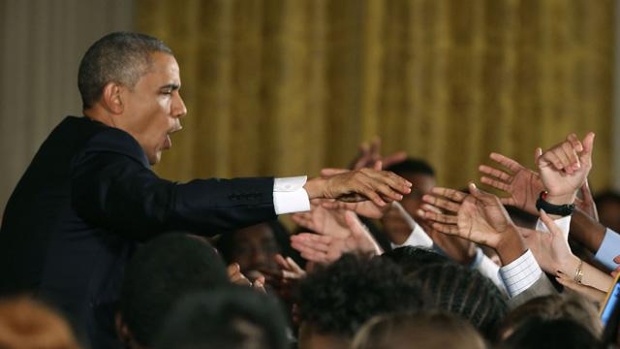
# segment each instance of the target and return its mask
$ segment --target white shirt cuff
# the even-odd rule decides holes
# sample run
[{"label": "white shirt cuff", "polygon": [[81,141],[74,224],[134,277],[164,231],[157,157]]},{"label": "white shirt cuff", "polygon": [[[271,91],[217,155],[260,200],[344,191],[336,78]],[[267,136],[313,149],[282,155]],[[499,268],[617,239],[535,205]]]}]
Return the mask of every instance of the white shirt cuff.
[{"label": "white shirt cuff", "polygon": [[489,257],[485,255],[481,248],[477,248],[476,254],[476,258],[474,262],[470,267],[470,268],[478,270],[480,273],[490,279],[498,288],[503,294],[507,295],[507,290],[499,274],[500,267],[492,261]]},{"label": "white shirt cuff", "polygon": [[307,176],[299,176],[295,177],[274,178],[273,198],[275,213],[278,215],[297,212],[310,211],[310,203],[308,195],[306,191],[303,187],[307,180]]},{"label": "white shirt cuff", "polygon": [[422,247],[420,248],[432,249],[433,245],[433,241],[420,226],[416,224],[413,230],[403,244],[398,244],[390,243],[393,249],[405,246]]},{"label": "white shirt cuff", "polygon": [[604,238],[598,250],[595,255],[595,259],[604,265],[611,270],[615,269],[618,265],[613,260],[616,256],[620,255],[620,235],[611,229],[607,228]]},{"label": "white shirt cuff", "polygon": [[536,260],[530,250],[527,250],[523,255],[511,263],[499,269],[499,273],[502,279],[510,297],[515,297],[533,285],[539,279],[542,274],[542,271]]},{"label": "white shirt cuff", "polygon": [[[563,236],[567,239],[569,234],[571,219],[572,216],[568,215],[570,216],[565,216],[561,218],[554,220],[554,223],[559,227],[562,232]],[[549,232],[549,231],[546,226],[539,217],[536,223],[536,230],[540,231]]]}]

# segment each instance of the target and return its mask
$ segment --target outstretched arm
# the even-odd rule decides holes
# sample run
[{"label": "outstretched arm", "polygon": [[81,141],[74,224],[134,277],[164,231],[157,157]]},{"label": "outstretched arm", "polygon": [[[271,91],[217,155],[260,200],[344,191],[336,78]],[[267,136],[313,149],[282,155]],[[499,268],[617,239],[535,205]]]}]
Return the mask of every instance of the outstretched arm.
[{"label": "outstretched arm", "polygon": [[433,221],[432,227],[440,232],[461,237],[493,248],[497,251],[504,265],[508,264],[520,257],[526,250],[524,243],[521,238],[515,225],[510,219],[501,202],[496,196],[480,190],[471,182],[469,186],[470,195],[453,189],[436,187],[431,190],[432,195],[426,195],[422,198],[426,203],[450,213],[438,213],[423,207],[421,214],[424,218]]}]

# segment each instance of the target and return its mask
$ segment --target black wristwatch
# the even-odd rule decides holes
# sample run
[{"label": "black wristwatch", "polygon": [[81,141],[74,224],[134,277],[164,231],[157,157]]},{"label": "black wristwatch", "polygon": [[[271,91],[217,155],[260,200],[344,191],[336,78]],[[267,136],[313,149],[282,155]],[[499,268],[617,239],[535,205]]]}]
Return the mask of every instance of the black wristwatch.
[{"label": "black wristwatch", "polygon": [[576,205],[572,204],[556,205],[550,203],[545,200],[548,194],[548,191],[542,191],[539,196],[536,202],[536,207],[538,210],[542,209],[548,214],[558,215],[563,216],[568,216],[572,214]]}]

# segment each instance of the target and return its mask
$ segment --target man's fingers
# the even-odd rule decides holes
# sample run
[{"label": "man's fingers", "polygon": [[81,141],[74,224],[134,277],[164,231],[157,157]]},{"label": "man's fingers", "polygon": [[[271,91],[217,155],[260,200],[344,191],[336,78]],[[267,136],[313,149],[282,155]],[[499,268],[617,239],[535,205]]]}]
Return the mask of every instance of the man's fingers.
[{"label": "man's fingers", "polygon": [[466,198],[467,194],[455,189],[440,187],[435,187],[431,189],[431,193],[438,196],[444,197],[456,202],[461,202]]},{"label": "man's fingers", "polygon": [[591,160],[593,149],[593,144],[595,136],[594,132],[589,132],[585,137],[582,143],[583,145],[583,150],[580,155],[580,161],[583,165],[588,167],[589,169],[592,165],[592,160]]},{"label": "man's fingers", "polygon": [[321,169],[320,174],[323,177],[329,177],[340,174],[348,172],[350,172],[351,171],[347,169],[331,168],[323,168],[325,169]]},{"label": "man's fingers", "polygon": [[458,218],[457,216],[444,214],[431,211],[423,210],[418,210],[418,214],[423,218],[426,220],[440,223],[456,225],[457,224]]},{"label": "man's fingers", "polygon": [[509,169],[514,172],[520,171],[523,167],[523,166],[514,160],[503,155],[498,153],[492,152],[489,156],[491,160]]},{"label": "man's fingers", "polygon": [[507,193],[511,193],[511,189],[510,185],[505,183],[486,176],[484,176],[480,178],[481,183],[488,185],[496,189],[501,190]]},{"label": "man's fingers", "polygon": [[505,172],[495,168],[485,165],[480,165],[478,169],[479,169],[479,171],[488,176],[494,177],[495,179],[500,180],[505,183],[509,183],[513,180],[513,176]]}]

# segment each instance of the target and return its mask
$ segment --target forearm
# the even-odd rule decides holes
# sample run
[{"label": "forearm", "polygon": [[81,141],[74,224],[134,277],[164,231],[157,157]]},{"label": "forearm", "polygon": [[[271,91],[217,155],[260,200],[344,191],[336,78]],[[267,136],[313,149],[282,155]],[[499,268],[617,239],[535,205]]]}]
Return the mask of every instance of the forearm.
[{"label": "forearm", "polygon": [[570,235],[579,242],[583,244],[587,249],[593,253],[597,252],[601,246],[605,234],[606,228],[581,210],[576,208],[572,216],[570,228]]},{"label": "forearm", "polygon": [[589,264],[582,261],[577,256],[573,256],[558,266],[558,270],[572,279],[576,282],[584,285],[593,287],[599,290],[606,292],[610,287],[613,281],[612,277]]}]

